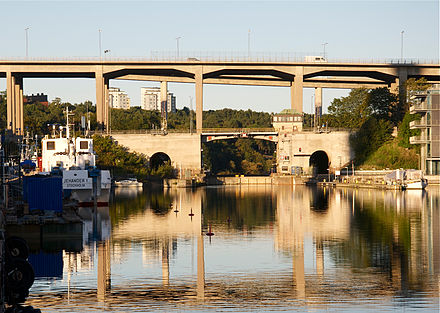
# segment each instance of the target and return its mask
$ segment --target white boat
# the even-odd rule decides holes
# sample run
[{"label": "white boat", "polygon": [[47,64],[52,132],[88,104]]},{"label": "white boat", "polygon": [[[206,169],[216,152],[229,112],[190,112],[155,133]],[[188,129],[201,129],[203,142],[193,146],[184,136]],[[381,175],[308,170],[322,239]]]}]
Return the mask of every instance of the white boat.
[{"label": "white boat", "polygon": [[[78,201],[80,206],[94,206],[93,191],[93,180],[96,176],[96,184],[97,202],[98,206],[108,206],[111,184],[111,176],[109,170],[98,170],[95,166],[96,155],[93,149],[93,139],[80,137],[70,138],[69,127],[60,127],[60,132],[58,137],[53,136],[52,138],[46,135],[42,140],[42,172],[57,172],[63,175],[62,185],[65,195],[70,193],[70,198]],[[63,129],[66,129],[66,137],[63,136]]]},{"label": "white boat", "polygon": [[115,181],[114,184],[115,187],[132,187],[136,188],[143,187],[143,183],[136,180],[138,179],[134,178],[129,178],[127,179],[121,180],[119,181]]},{"label": "white boat", "polygon": [[425,189],[428,184],[427,179],[424,178],[423,175],[422,171],[418,170],[406,170],[405,173],[404,182],[406,189]]},{"label": "white boat", "polygon": [[387,174],[384,178],[387,184],[392,185],[401,185],[405,189],[425,189],[428,184],[427,180],[423,176],[422,171],[413,169],[403,170],[404,169],[399,169]]}]

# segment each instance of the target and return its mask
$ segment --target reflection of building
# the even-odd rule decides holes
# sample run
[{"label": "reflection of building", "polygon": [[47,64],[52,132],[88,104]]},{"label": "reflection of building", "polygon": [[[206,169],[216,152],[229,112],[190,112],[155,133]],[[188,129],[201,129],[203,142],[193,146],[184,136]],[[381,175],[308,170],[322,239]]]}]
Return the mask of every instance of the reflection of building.
[{"label": "reflection of building", "polygon": [[436,90],[431,89],[425,93],[415,96],[415,104],[411,106],[410,113],[419,113],[422,119],[410,122],[410,129],[420,129],[421,133],[420,136],[414,136],[410,138],[410,144],[421,144],[421,170],[429,175],[440,175],[440,91],[438,87]]},{"label": "reflection of building", "polygon": [[[141,87],[141,107],[146,110],[156,110],[161,111],[161,89],[158,87]],[[173,93],[167,92],[167,112],[176,112],[176,98]]]},{"label": "reflection of building", "polygon": [[109,104],[111,108],[120,109],[130,109],[130,99],[127,94],[123,91],[120,90],[120,88],[109,88]]}]

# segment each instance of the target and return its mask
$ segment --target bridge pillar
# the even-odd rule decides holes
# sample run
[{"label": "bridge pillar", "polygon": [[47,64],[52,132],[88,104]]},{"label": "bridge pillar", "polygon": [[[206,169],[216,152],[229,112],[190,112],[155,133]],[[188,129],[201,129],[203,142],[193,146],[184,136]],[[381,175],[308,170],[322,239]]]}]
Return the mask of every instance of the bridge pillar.
[{"label": "bridge pillar", "polygon": [[406,112],[406,87],[406,83],[408,76],[408,69],[405,67],[400,67],[399,70],[399,76],[398,80],[399,88],[399,100],[401,104],[401,108],[402,106],[405,110]]},{"label": "bridge pillar", "polygon": [[160,92],[161,115],[161,126],[162,130],[166,130],[167,128],[167,113],[168,109],[167,100],[168,96],[167,85],[167,81],[161,81]]},{"label": "bridge pillar", "polygon": [[24,120],[23,115],[24,107],[23,109],[24,104],[23,97],[23,78],[21,77],[16,77],[15,80],[15,106],[16,114],[15,112],[16,120],[16,134],[21,135],[25,134],[24,133]]},{"label": "bridge pillar", "polygon": [[6,89],[7,96],[7,129],[11,130],[15,133],[15,89],[14,91],[15,85],[15,78],[12,74],[11,72],[7,72],[6,77],[7,75],[7,91]]},{"label": "bridge pillar", "polygon": [[318,125],[319,127],[321,117],[322,115],[322,88],[320,87],[316,87],[315,90],[315,118],[314,125]]},{"label": "bridge pillar", "polygon": [[109,114],[108,101],[109,95],[108,91],[109,85],[109,80],[104,77],[102,72],[95,72],[96,90],[96,116],[98,125],[98,129],[103,130],[108,128],[109,122]]},{"label": "bridge pillar", "polygon": [[195,83],[196,105],[196,127],[197,133],[202,133],[203,123],[203,91],[203,73],[202,69],[198,69],[195,73]]},{"label": "bridge pillar", "polygon": [[11,130],[15,134],[22,135],[23,133],[24,122],[23,121],[23,78],[15,76],[11,72],[7,72],[7,129]]},{"label": "bridge pillar", "polygon": [[303,67],[299,67],[295,69],[295,76],[294,80],[291,85],[291,108],[294,112],[298,113],[302,113],[303,111]]}]

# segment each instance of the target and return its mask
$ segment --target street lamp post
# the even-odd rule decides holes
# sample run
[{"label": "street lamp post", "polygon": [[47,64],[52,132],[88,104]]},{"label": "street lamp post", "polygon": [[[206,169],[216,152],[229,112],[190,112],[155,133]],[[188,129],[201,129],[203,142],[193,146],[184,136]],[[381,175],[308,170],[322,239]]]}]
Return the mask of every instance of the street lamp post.
[{"label": "street lamp post", "polygon": [[404,36],[404,32],[402,29],[401,34],[401,62],[403,62],[403,42]]},{"label": "street lamp post", "polygon": [[102,31],[101,29],[98,30],[99,34],[99,57],[101,61],[102,59],[102,41],[101,37]]},{"label": "street lamp post", "polygon": [[323,46],[323,57],[325,60],[326,56],[325,49],[327,44],[329,43],[326,42],[322,44]]},{"label": "street lamp post", "polygon": [[179,58],[179,40],[183,37],[176,37],[177,52],[177,58]]},{"label": "street lamp post", "polygon": [[28,27],[26,28],[25,29],[25,38],[26,46],[25,44],[26,52],[26,59],[27,59],[29,55],[28,54],[28,31],[30,28]]},{"label": "street lamp post", "polygon": [[251,31],[249,28],[248,33],[248,59],[250,59],[250,43]]}]

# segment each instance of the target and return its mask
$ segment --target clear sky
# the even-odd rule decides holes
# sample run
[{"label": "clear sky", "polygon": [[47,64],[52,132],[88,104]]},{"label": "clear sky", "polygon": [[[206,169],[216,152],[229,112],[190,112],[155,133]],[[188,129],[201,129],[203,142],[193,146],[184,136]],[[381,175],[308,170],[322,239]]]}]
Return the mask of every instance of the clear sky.
[{"label": "clear sky", "polygon": [[[181,54],[191,51],[202,51],[212,55],[226,51],[247,54],[249,32],[251,52],[265,52],[269,54],[284,52],[303,54],[322,54],[325,42],[326,55],[331,59],[370,59],[400,58],[401,48],[401,31],[403,30],[404,58],[439,60],[439,1],[216,1],[47,1],[0,1],[0,58],[24,57],[26,53],[25,46],[25,28],[28,28],[29,57],[41,58],[50,57],[99,57],[99,36],[98,29],[102,29],[102,50],[109,49],[108,57],[149,57],[155,51],[172,53],[176,52],[176,37],[181,37],[179,44]],[[272,112],[277,112],[290,107],[290,88],[271,87],[204,85],[204,109],[230,108]],[[42,92],[48,94],[50,100],[58,96],[64,101],[75,103],[87,100],[95,101],[94,79],[24,79],[24,94]],[[132,100],[132,105],[140,105],[140,86],[158,86],[156,82],[112,81],[110,85],[125,90]],[[169,91],[174,92],[177,98],[177,107],[189,106],[189,97],[194,95],[194,85],[169,83]],[[324,89],[323,100],[325,110],[333,98],[348,94],[346,90],[336,90]],[[304,110],[309,113],[313,89],[304,89]],[[5,79],[0,79],[0,89],[5,89]]]}]

